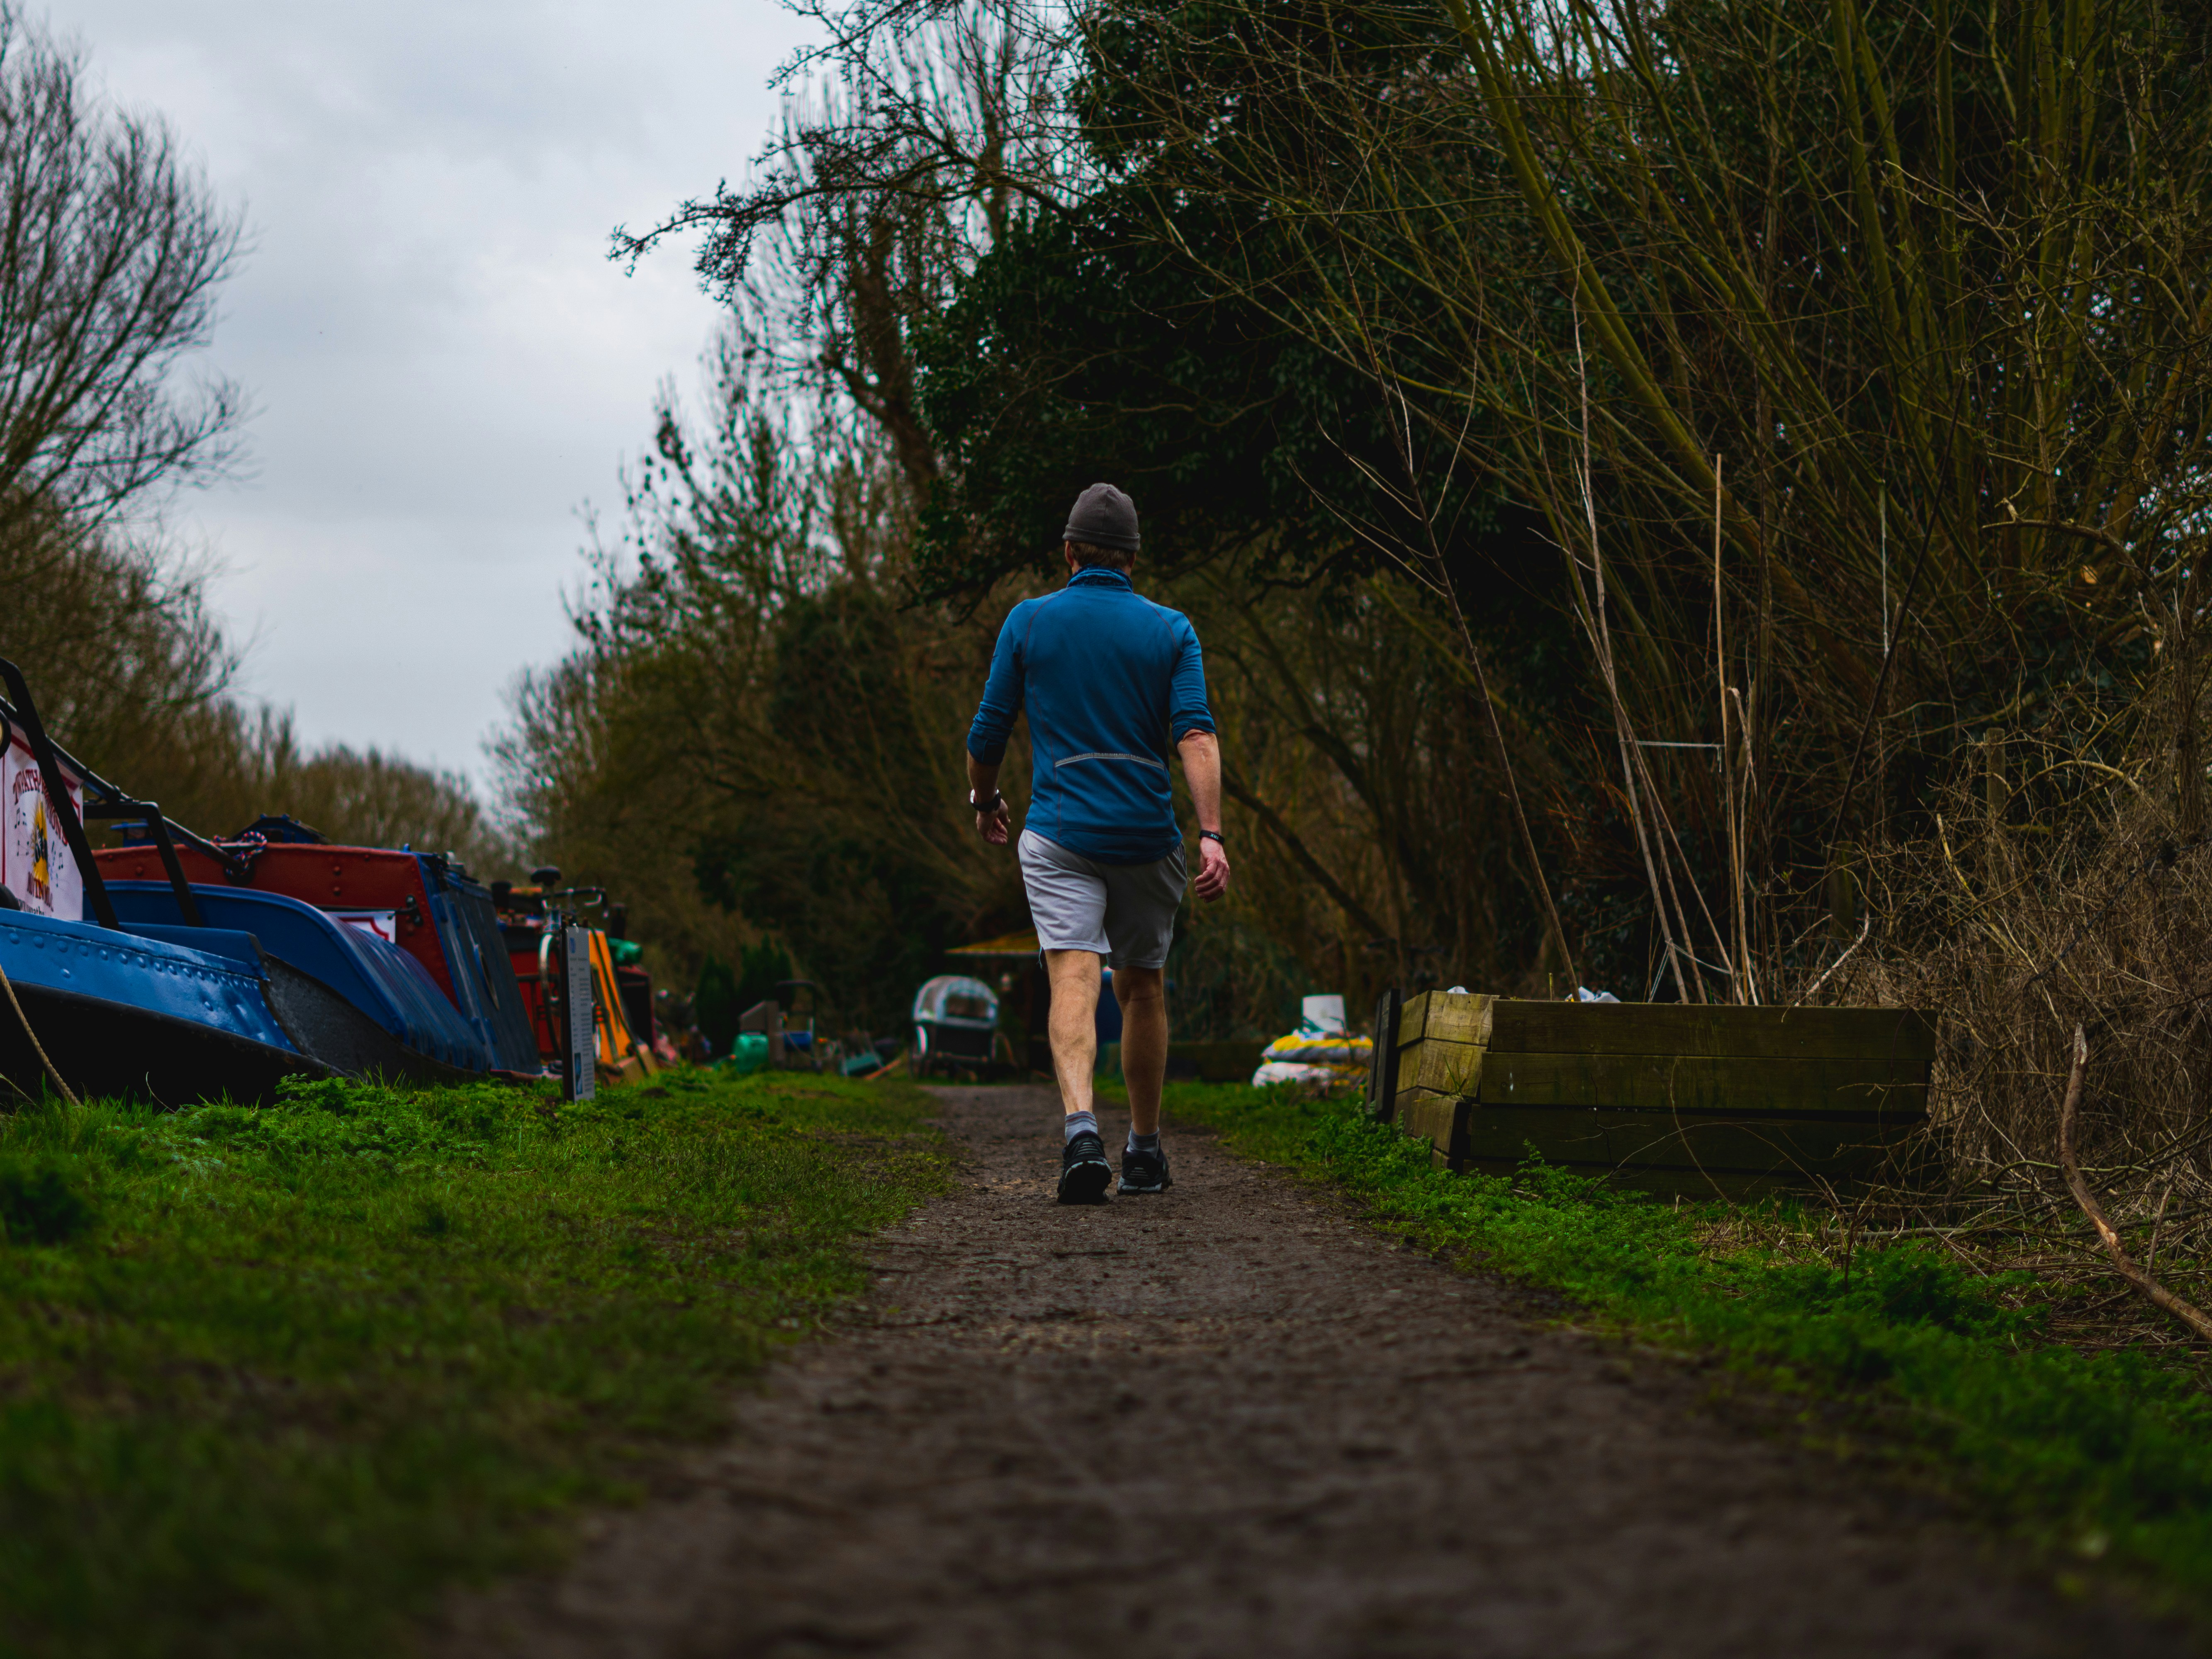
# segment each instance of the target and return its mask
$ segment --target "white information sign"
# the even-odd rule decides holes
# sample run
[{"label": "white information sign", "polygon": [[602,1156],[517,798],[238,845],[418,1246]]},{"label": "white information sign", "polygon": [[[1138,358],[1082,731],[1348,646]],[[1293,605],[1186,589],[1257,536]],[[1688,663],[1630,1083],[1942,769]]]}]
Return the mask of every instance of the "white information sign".
[{"label": "white information sign", "polygon": [[592,976],[588,932],[583,928],[572,926],[565,930],[564,950],[569,1059],[568,1098],[581,1100],[594,1097],[596,1043]]},{"label": "white information sign", "polygon": [[[0,757],[0,878],[26,910],[69,920],[83,919],[83,884],[59,823],[55,822],[38,767],[19,734]],[[82,789],[75,780],[67,780],[69,796],[82,821]]]}]

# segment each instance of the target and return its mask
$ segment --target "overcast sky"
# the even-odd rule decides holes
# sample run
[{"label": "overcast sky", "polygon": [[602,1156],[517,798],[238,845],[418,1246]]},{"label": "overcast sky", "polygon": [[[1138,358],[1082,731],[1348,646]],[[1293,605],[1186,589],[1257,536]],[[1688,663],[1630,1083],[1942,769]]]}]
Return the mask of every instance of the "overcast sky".
[{"label": "overcast sky", "polygon": [[745,167],[775,122],[768,76],[807,35],[774,0],[667,0],[619,5],[606,0],[385,0],[372,7],[246,0],[64,0],[49,21],[86,49],[94,81],[120,105],[166,114],[224,201],[245,211],[250,243],[207,362],[244,384],[253,402],[246,477],[180,498],[173,526],[225,567],[214,593],[232,634],[250,645],[243,689],[296,714],[304,738],[381,747],[487,778],[482,744],[504,714],[503,693],[524,665],[553,661],[568,643],[561,597],[578,581],[581,504],[619,512],[619,465],[645,445],[655,384],[672,374],[689,389],[717,318],[681,250],[664,252],[628,278],[604,256],[613,224],[640,225]]}]

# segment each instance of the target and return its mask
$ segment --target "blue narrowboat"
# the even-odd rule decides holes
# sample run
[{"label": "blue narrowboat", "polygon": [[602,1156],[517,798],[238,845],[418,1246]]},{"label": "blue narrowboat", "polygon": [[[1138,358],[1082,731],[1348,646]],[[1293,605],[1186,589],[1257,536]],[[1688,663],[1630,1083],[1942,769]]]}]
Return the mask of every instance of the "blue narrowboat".
[{"label": "blue narrowboat", "polygon": [[[291,846],[319,836],[276,819],[229,843],[209,841],[165,818],[157,804],[135,799],[60,749],[45,731],[20,669],[0,659],[8,696],[0,705],[0,1076],[20,1094],[37,1090],[41,1076],[78,1094],[131,1095],[169,1103],[203,1099],[267,1100],[285,1076],[369,1076],[424,1082],[537,1076],[542,1066],[488,893],[451,859],[404,850],[314,848],[325,864],[352,859],[374,878],[320,905],[253,885],[254,867],[276,831]],[[84,826],[96,819],[130,828],[133,844],[94,854]]]}]

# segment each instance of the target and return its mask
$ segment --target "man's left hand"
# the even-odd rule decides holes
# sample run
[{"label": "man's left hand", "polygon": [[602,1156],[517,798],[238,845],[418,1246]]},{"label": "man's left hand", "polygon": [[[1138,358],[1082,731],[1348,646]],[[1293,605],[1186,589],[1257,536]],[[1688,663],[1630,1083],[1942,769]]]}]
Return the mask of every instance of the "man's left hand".
[{"label": "man's left hand", "polygon": [[1199,842],[1201,866],[1193,882],[1193,890],[1202,902],[1218,899],[1228,890],[1231,877],[1230,863],[1222,842],[1208,838],[1201,838]]},{"label": "man's left hand", "polygon": [[987,843],[994,846],[1006,846],[1009,841],[1010,818],[1008,804],[1002,796],[990,813],[979,812],[975,815],[977,832]]}]

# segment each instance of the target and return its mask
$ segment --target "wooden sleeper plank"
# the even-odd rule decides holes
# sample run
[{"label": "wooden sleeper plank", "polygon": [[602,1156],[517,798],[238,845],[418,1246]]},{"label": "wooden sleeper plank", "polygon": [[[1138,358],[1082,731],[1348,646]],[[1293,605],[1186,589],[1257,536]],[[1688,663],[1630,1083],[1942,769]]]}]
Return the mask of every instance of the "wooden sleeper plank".
[{"label": "wooden sleeper plank", "polygon": [[1486,1042],[1491,1007],[1501,1000],[1492,995],[1431,991],[1419,994],[1405,1004],[1399,1029],[1399,1048],[1402,1048],[1429,1040],[1475,1043]]},{"label": "wooden sleeper plank", "polygon": [[1757,1174],[1842,1175],[1863,1172],[1880,1164],[1889,1151],[1884,1125],[1821,1120],[1765,1121],[1753,1123],[1714,1120],[1677,1121],[1662,1115],[1562,1109],[1482,1107],[1468,1113],[1455,1157],[1518,1161],[1532,1144],[1548,1164],[1609,1168],[1669,1168]]},{"label": "wooden sleeper plank", "polygon": [[1401,1049],[1398,1081],[1399,1091],[1418,1087],[1445,1094],[1474,1097],[1480,1090],[1486,1051],[1478,1045],[1431,1039],[1412,1050]]},{"label": "wooden sleeper plank", "polygon": [[1475,1079],[1472,1093],[1486,1104],[1606,1107],[1656,1111],[1753,1111],[1796,1114],[1925,1113],[1929,1066],[1918,1060],[1798,1060],[1737,1056],[1578,1054],[1513,1054],[1491,1049],[1472,1067],[1462,1055],[1444,1055],[1420,1068],[1425,1075],[1467,1071]]},{"label": "wooden sleeper plank", "polygon": [[1916,1010],[1893,1008],[1763,1008],[1728,1006],[1563,1003],[1494,999],[1481,1012],[1481,1035],[1458,1039],[1483,1042],[1492,1052],[1740,1056],[1784,1059],[1932,1060],[1936,1031],[1928,1016]]},{"label": "wooden sleeper plank", "polygon": [[1395,1117],[1403,1133],[1414,1139],[1425,1141],[1449,1159],[1464,1157],[1465,1126],[1472,1108],[1463,1097],[1423,1090],[1401,1088],[1395,1100]]}]

